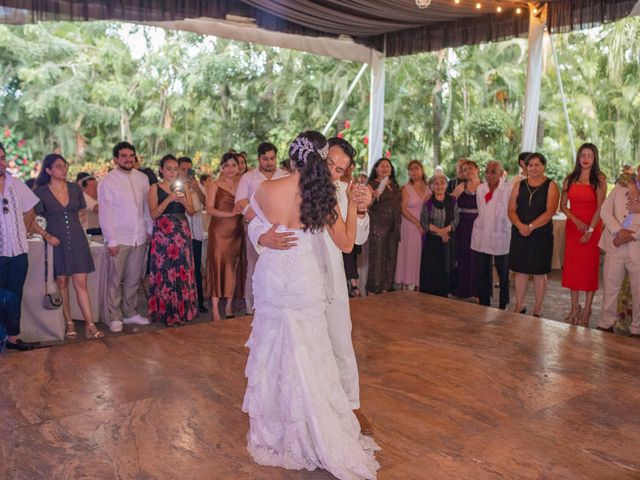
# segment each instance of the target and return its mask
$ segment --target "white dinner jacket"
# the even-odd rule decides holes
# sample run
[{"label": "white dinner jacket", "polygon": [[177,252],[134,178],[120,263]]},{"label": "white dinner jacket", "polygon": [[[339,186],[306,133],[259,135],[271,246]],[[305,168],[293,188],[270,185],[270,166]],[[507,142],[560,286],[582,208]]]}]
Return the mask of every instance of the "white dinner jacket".
[{"label": "white dinner jacket", "polygon": [[[614,253],[619,249],[613,243],[616,233],[622,228],[622,224],[626,216],[629,212],[627,205],[628,188],[620,185],[615,185],[614,189],[608,194],[601,207],[601,217],[604,227],[598,246],[607,253]],[[635,231],[634,236],[635,240],[629,243],[629,251],[632,257],[640,261],[640,221],[640,213],[634,215],[630,230]]]}]

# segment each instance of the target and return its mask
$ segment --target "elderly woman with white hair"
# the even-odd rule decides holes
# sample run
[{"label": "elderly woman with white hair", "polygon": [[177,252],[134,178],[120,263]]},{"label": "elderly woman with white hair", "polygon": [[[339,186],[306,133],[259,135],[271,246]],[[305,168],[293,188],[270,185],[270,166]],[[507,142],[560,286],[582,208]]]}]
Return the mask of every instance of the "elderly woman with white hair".
[{"label": "elderly woman with white hair", "polygon": [[445,297],[449,295],[450,283],[450,273],[455,265],[454,232],[459,222],[459,211],[456,200],[447,191],[447,178],[440,174],[436,174],[430,180],[430,187],[433,193],[430,199],[424,204],[421,214],[421,225],[426,234],[422,250],[420,276],[420,291],[426,293]]}]

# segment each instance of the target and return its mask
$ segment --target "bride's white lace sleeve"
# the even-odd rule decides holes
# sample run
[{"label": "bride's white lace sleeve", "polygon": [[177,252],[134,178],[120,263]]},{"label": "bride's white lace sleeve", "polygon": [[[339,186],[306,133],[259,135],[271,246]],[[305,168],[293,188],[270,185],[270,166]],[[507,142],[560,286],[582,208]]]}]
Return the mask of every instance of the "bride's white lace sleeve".
[{"label": "bride's white lace sleeve", "polygon": [[251,221],[248,225],[247,230],[248,236],[250,241],[253,245],[257,253],[260,254],[265,249],[258,242],[261,235],[267,232],[268,228],[264,224],[259,216],[256,215]]}]

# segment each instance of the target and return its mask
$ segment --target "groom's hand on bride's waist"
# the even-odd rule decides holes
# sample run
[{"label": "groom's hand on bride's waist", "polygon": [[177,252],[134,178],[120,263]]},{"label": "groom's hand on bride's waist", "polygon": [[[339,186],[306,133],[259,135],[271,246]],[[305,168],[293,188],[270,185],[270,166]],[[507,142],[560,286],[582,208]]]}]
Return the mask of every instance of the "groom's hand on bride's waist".
[{"label": "groom's hand on bride's waist", "polygon": [[294,232],[287,231],[283,232],[278,232],[276,231],[279,226],[277,223],[259,237],[258,244],[263,247],[278,250],[286,250],[296,246],[298,238],[296,237]]}]

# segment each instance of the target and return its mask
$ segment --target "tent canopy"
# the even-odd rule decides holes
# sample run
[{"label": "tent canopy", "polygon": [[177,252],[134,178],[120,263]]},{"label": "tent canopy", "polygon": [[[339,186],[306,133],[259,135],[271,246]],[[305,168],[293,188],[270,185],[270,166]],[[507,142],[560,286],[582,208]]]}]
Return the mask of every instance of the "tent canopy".
[{"label": "tent canopy", "polygon": [[[203,30],[203,24],[223,21],[253,29],[314,38],[320,37],[339,38],[344,42],[371,48],[390,56],[403,55],[527,35],[529,22],[528,6],[525,2],[513,0],[461,0],[457,4],[452,0],[432,0],[429,8],[419,9],[415,0],[184,0],[177,1],[155,0],[0,0],[0,23],[23,23],[41,20],[115,20],[161,24],[168,22],[178,27],[181,22],[198,20],[201,26],[184,29],[195,31]],[[637,0],[549,0],[546,23],[551,32],[564,31],[589,27],[619,19],[630,14]],[[522,7],[522,13],[518,15],[514,10]],[[503,12],[496,12],[499,5]]]}]

